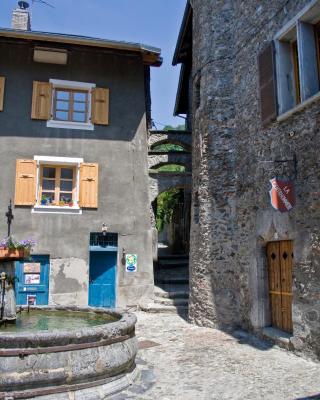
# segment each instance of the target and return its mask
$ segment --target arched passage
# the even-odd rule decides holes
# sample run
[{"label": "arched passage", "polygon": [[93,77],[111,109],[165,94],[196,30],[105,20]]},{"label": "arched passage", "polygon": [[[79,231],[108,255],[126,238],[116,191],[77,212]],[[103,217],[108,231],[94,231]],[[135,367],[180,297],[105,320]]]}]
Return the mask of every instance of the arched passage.
[{"label": "arched passage", "polygon": [[[149,150],[148,154],[150,207],[153,230],[155,297],[155,310],[159,310],[159,304],[164,307],[175,308],[184,315],[188,308],[189,286],[188,266],[189,260],[189,245],[191,202],[191,149],[192,137],[190,132],[186,131],[171,130],[169,131],[150,131],[148,139]],[[168,302],[163,305],[163,292],[167,293]]]}]

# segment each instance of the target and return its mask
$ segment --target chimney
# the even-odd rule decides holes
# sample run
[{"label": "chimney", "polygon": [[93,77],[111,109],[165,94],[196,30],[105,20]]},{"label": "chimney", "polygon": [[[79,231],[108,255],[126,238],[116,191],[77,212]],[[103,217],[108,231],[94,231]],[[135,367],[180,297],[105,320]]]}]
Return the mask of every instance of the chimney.
[{"label": "chimney", "polygon": [[28,10],[29,6],[28,2],[24,1],[19,1],[18,3],[19,7],[14,10],[13,9],[12,20],[12,28],[16,30],[25,30],[29,31],[31,30],[31,26],[30,15]]}]

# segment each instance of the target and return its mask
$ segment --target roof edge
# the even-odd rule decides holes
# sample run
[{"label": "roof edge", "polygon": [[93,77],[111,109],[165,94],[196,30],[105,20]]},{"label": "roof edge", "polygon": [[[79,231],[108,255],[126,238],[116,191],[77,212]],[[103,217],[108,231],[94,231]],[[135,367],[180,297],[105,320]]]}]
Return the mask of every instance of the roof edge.
[{"label": "roof edge", "polygon": [[184,38],[189,21],[191,15],[192,9],[192,7],[189,0],[187,0],[186,6],[183,17],[179,33],[173,58],[172,63],[173,66],[179,64],[179,52],[181,48]]},{"label": "roof edge", "polygon": [[67,34],[33,31],[16,30],[8,28],[0,28],[0,37],[5,37],[15,39],[33,40],[44,41],[55,43],[59,43],[89,46],[99,48],[106,48],[118,50],[128,51],[141,53],[144,63],[151,66],[159,66],[162,64],[161,49],[140,43],[137,43],[96,38]]}]

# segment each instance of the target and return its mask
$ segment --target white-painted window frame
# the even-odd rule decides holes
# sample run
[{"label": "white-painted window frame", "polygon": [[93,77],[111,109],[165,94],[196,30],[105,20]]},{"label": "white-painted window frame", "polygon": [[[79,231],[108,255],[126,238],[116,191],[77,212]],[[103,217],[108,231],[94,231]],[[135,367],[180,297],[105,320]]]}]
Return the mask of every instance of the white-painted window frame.
[{"label": "white-painted window frame", "polygon": [[[319,78],[317,54],[315,39],[313,34],[314,44],[310,43],[310,46],[305,46],[306,40],[312,40],[311,27],[320,21],[320,0],[313,0],[308,4],[292,19],[275,35],[274,39],[276,51],[276,69],[278,102],[278,121],[282,121],[299,111],[318,99],[320,95],[319,84]],[[292,56],[286,48],[285,44],[290,42],[291,31],[296,30],[296,36],[298,48],[301,103],[295,104],[294,99],[295,95],[293,77],[292,64],[290,67],[290,57]]]},{"label": "white-painted window frame", "polygon": [[[83,158],[62,157],[48,156],[43,156],[35,155],[33,160],[37,161],[36,193],[37,202],[32,209],[32,213],[53,214],[82,214],[82,210],[79,206],[79,196],[80,174],[80,165],[84,162]],[[52,206],[42,205],[38,204],[39,191],[40,169],[43,164],[47,165],[51,165],[55,166],[62,165],[72,166],[76,168],[76,186],[75,205],[71,207],[69,206]]]},{"label": "white-painted window frame", "polygon": [[[92,83],[79,82],[66,80],[51,79],[48,81],[52,84],[53,90],[51,102],[51,119],[47,121],[47,127],[54,128],[87,130],[94,131],[94,125],[91,121],[92,94],[92,90],[96,87],[96,84]],[[54,99],[54,89],[64,89],[83,90],[88,91],[88,122],[84,123],[80,122],[66,121],[60,121],[53,119]]]}]

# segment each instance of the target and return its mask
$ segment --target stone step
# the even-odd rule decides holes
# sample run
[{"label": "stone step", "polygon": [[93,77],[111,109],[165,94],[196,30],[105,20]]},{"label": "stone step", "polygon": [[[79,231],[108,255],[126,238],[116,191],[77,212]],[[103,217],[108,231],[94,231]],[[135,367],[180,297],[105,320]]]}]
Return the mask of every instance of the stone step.
[{"label": "stone step", "polygon": [[172,276],[170,277],[155,277],[155,280],[156,284],[181,284],[186,285],[190,282],[189,281],[188,277]]},{"label": "stone step", "polygon": [[188,299],[189,297],[189,286],[179,285],[174,286],[166,285],[163,287],[155,287],[155,296],[158,297],[172,299],[180,299],[178,298],[184,299]]},{"label": "stone step", "polygon": [[181,299],[177,298],[173,299],[168,298],[158,297],[156,296],[154,301],[156,305],[157,304],[160,304],[166,306],[173,306],[178,307],[182,306],[183,307],[187,307],[188,305],[188,298]]},{"label": "stone step", "polygon": [[155,280],[167,280],[183,279],[188,281],[189,279],[189,275],[187,271],[182,271],[180,272],[167,270],[165,271],[159,271],[155,273]]},{"label": "stone step", "polygon": [[187,254],[166,254],[168,255],[163,255],[159,256],[159,260],[174,259],[189,259],[189,255]]},{"label": "stone step", "polygon": [[183,259],[167,259],[159,260],[158,263],[158,268],[171,268],[169,269],[176,267],[184,267],[187,269],[188,269],[189,261],[188,259],[181,258]]},{"label": "stone step", "polygon": [[174,307],[176,306],[166,306],[159,304],[153,303],[149,303],[149,304],[141,306],[140,307],[142,311],[153,313],[163,313],[182,314],[187,314],[188,312],[188,307],[186,306]]}]

